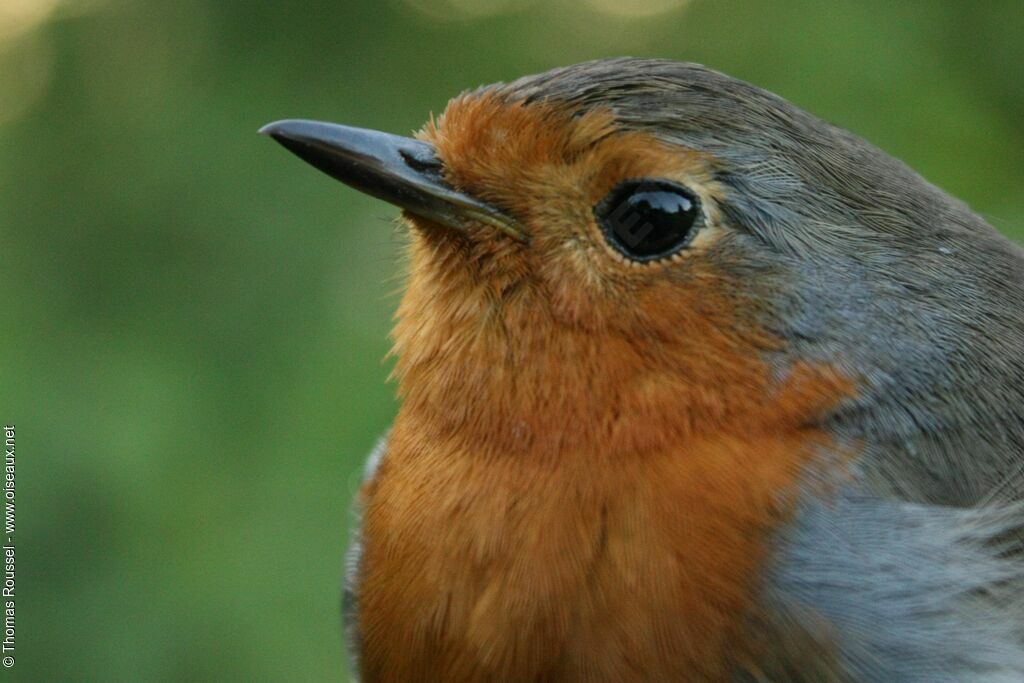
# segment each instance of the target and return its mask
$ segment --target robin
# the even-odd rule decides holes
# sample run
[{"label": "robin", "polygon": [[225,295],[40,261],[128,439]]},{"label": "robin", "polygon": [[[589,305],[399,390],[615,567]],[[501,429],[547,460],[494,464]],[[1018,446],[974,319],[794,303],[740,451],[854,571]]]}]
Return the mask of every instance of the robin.
[{"label": "robin", "polygon": [[414,138],[294,119],[270,124],[262,131],[330,176],[402,208],[410,239],[408,276],[393,335],[400,409],[386,442],[373,455],[361,494],[362,526],[352,548],[345,601],[350,645],[363,681],[719,681],[1024,682],[1024,253],[962,204],[866,142],[758,88],[695,64],[618,58],[581,64],[462,94]]}]

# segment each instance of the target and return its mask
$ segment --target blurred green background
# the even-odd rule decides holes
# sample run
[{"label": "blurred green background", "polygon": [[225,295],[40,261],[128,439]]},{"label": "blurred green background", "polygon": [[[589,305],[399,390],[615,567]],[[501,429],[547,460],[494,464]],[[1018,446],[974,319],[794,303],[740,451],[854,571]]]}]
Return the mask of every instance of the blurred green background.
[{"label": "blurred green background", "polygon": [[875,0],[760,2],[696,0],[415,0],[279,3],[232,0],[0,0],[0,419],[16,423],[19,450],[17,678],[32,681],[313,681],[345,678],[337,599],[344,542],[361,460],[396,411],[384,356],[401,268],[394,210],[320,175],[254,131],[263,123],[283,117],[320,118],[407,134],[463,89],[595,57],[629,54],[699,61],[767,88],[893,152],[1016,238],[1024,236],[1024,16],[1020,0],[899,2]]}]

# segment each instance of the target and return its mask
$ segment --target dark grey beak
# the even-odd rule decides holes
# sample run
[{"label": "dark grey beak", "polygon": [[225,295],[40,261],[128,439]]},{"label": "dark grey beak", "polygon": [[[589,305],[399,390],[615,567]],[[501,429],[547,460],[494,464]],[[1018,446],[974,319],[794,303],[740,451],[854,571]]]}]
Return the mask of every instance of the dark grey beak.
[{"label": "dark grey beak", "polygon": [[521,241],[526,241],[525,233],[516,221],[501,211],[453,188],[443,180],[442,165],[432,145],[425,142],[381,132],[307,120],[284,120],[269,124],[260,129],[259,133],[270,136],[296,155],[325,173],[365,193],[398,206],[411,213],[455,229],[465,230],[468,222],[475,221],[490,225]]}]

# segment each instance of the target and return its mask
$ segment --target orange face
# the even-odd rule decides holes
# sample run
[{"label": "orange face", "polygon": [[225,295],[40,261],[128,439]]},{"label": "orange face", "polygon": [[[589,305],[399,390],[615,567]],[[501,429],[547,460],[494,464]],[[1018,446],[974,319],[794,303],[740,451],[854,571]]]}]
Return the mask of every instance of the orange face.
[{"label": "orange face", "polygon": [[[649,134],[619,130],[611,114],[598,111],[577,116],[553,104],[509,102],[492,92],[461,96],[419,136],[435,146],[450,185],[500,208],[517,221],[529,239],[525,244],[481,223],[459,233],[412,215],[411,274],[394,335],[401,392],[412,409],[420,405],[450,429],[478,428],[489,442],[522,449],[524,434],[560,435],[575,424],[597,425],[601,450],[635,452],[677,443],[698,431],[708,434],[739,416],[747,423],[800,420],[835,403],[837,389],[832,375],[817,389],[802,388],[790,401],[765,401],[765,397],[783,391],[785,383],[771,377],[763,355],[780,343],[760,328],[761,303],[730,273],[728,241],[732,238],[716,201],[722,189],[714,179],[715,158],[668,144]],[[601,203],[623,183],[633,180],[668,182],[688,190],[700,211],[687,245],[664,258],[635,261],[611,243],[599,219]]]}]

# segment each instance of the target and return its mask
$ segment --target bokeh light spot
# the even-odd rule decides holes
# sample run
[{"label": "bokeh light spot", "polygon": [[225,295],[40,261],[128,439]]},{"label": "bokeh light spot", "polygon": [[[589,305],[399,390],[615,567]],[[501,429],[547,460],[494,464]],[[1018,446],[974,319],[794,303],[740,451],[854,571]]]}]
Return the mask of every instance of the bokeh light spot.
[{"label": "bokeh light spot", "polygon": [[485,18],[518,9],[528,4],[530,0],[403,0],[404,4],[421,15],[433,20],[445,22],[462,21]]},{"label": "bokeh light spot", "polygon": [[646,18],[670,12],[681,8],[688,4],[690,0],[585,0],[585,4],[593,9],[606,14],[624,17]]},{"label": "bokeh light spot", "polygon": [[44,22],[52,15],[59,4],[61,0],[3,0],[0,4],[0,45],[6,42],[11,41],[29,32]]}]

